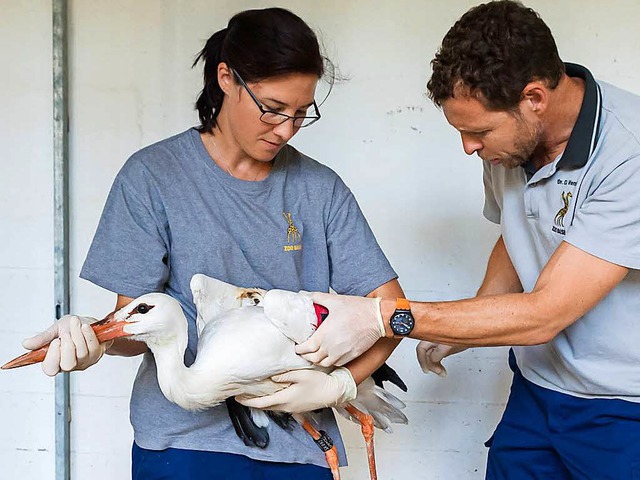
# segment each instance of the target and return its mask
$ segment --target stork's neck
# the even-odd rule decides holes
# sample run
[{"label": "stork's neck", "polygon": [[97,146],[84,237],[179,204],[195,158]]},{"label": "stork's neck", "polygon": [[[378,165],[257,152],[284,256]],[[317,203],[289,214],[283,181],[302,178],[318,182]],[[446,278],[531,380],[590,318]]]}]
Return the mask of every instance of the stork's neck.
[{"label": "stork's neck", "polygon": [[202,410],[222,403],[225,399],[238,394],[235,383],[229,384],[228,376],[223,368],[218,371],[211,371],[211,367],[203,368],[198,366],[196,361],[191,367],[184,366],[184,351],[171,344],[166,344],[162,346],[149,346],[155,357],[158,381],[162,392],[168,400],[189,411]]},{"label": "stork's neck", "polygon": [[171,338],[161,339],[155,339],[146,343],[154,355],[157,368],[157,376],[160,388],[167,399],[188,410],[193,410],[201,407],[192,405],[189,399],[189,394],[190,390],[189,385],[194,384],[191,378],[194,374],[184,365],[184,356],[188,341],[188,330],[186,317],[181,323],[181,327],[178,332],[175,332]]},{"label": "stork's neck", "polygon": [[[157,378],[162,392],[168,400],[187,410],[202,410],[215,405],[232,395],[227,395],[224,391],[224,379],[217,379],[215,373],[196,368],[186,367],[184,363],[184,354],[187,347],[187,323],[185,318],[184,335],[180,335],[169,341],[157,342],[148,342],[148,346],[154,355],[157,368]],[[219,393],[219,395],[212,395],[212,393]]]}]

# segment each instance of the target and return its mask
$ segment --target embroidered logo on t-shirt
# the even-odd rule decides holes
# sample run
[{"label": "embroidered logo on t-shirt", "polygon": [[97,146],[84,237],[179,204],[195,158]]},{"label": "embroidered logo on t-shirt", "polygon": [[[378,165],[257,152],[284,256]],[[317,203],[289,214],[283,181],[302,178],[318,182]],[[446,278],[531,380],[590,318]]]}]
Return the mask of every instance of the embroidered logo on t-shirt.
[{"label": "embroidered logo on t-shirt", "polygon": [[572,192],[565,192],[563,191],[561,195],[564,206],[556,213],[554,220],[554,226],[552,227],[552,231],[564,235],[567,233],[564,227],[564,219],[566,214],[567,214],[572,196]]},{"label": "embroidered logo on t-shirt", "polygon": [[287,233],[287,242],[289,245],[284,245],[284,251],[294,251],[302,249],[302,245],[299,243],[301,239],[301,235],[296,227],[293,222],[292,217],[290,212],[283,212],[283,215],[288,224]]}]

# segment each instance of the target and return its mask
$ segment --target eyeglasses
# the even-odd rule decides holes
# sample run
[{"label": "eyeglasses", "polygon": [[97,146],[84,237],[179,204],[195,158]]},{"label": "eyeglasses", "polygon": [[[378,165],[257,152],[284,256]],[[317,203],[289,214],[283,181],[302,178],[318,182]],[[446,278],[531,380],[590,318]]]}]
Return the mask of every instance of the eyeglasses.
[{"label": "eyeglasses", "polygon": [[240,83],[246,90],[261,112],[260,120],[265,123],[272,125],[280,125],[291,119],[295,128],[301,128],[306,127],[318,121],[321,117],[317,104],[314,100],[312,105],[315,111],[315,116],[290,116],[283,113],[265,109],[261,103],[235,69],[232,68],[231,70]]}]

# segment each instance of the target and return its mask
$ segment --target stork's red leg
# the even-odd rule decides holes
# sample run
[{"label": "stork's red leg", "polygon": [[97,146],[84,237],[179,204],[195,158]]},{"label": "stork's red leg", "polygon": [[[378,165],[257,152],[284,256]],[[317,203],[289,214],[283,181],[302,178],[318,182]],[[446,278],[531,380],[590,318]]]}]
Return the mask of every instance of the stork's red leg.
[{"label": "stork's red leg", "polygon": [[318,445],[325,452],[325,457],[333,475],[333,480],[340,480],[339,465],[337,449],[325,432],[318,431],[306,418],[301,415],[294,415],[294,417],[300,424],[310,435]]},{"label": "stork's red leg", "polygon": [[373,441],[374,433],[374,421],[372,416],[362,412],[349,403],[343,408],[350,414],[358,420],[361,425],[361,430],[366,443],[366,448],[367,452],[370,475],[371,480],[377,480],[377,476],[375,460],[374,445]]}]

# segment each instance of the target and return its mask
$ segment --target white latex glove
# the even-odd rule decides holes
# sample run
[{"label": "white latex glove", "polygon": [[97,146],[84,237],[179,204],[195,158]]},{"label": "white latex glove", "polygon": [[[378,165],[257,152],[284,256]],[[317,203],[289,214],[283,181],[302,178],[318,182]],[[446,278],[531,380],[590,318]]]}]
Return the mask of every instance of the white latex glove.
[{"label": "white latex glove", "polygon": [[25,339],[22,344],[24,348],[31,350],[37,349],[51,342],[42,366],[44,373],[49,376],[54,376],[61,371],[83,370],[96,363],[114,341],[107,342],[100,344],[90,324],[98,320],[91,317],[83,317],[72,315],[65,315],[44,331],[32,337]]},{"label": "white latex glove", "polygon": [[369,298],[315,292],[311,294],[313,302],[325,306],[329,311],[329,315],[312,336],[306,341],[296,347],[296,353],[312,363],[326,367],[337,365],[344,365],[366,351],[381,338],[385,336],[385,331],[380,309],[380,298]]},{"label": "white latex glove", "polygon": [[338,368],[329,374],[314,370],[297,370],[270,377],[276,383],[289,384],[285,388],[271,395],[253,398],[248,398],[240,396],[236,397],[238,402],[248,407],[296,413],[308,412],[322,408],[332,407],[352,401],[357,396],[357,387],[349,370],[345,368]]},{"label": "white latex glove", "polygon": [[456,345],[452,346],[429,342],[427,341],[420,341],[416,347],[416,351],[417,359],[423,372],[426,373],[432,372],[442,377],[447,377],[447,371],[441,362],[446,357],[461,352],[468,348],[468,347]]}]

